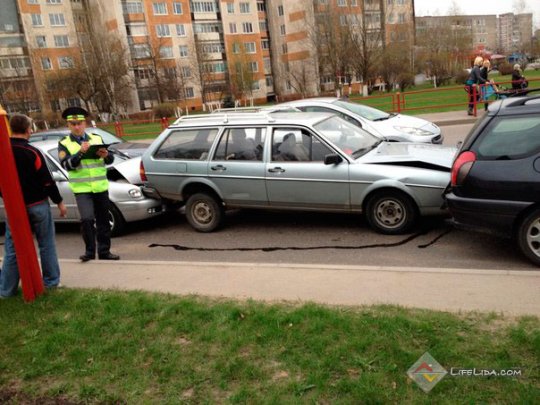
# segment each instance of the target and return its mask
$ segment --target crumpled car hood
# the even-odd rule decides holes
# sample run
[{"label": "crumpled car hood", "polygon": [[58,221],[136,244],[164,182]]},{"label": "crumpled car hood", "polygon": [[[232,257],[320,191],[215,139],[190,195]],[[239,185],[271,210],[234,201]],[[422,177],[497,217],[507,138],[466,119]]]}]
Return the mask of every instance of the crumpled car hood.
[{"label": "crumpled car hood", "polygon": [[450,169],[457,151],[457,147],[428,144],[397,142],[382,142],[378,147],[358,159],[360,163],[389,164],[402,164],[406,166],[414,166],[417,162],[419,167],[426,167],[430,166]]},{"label": "crumpled car hood", "polygon": [[136,157],[134,158],[125,160],[108,167],[107,169],[108,171],[107,175],[108,179],[114,181],[125,180],[134,185],[139,185],[143,183],[140,174],[140,169],[141,157]]}]

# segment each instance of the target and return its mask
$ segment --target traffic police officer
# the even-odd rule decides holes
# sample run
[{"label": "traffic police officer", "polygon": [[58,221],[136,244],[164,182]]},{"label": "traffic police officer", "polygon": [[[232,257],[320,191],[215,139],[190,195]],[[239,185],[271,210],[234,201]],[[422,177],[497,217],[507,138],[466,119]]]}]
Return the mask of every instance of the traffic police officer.
[{"label": "traffic police officer", "polygon": [[111,229],[109,221],[109,204],[107,172],[105,164],[111,164],[114,158],[105,148],[99,148],[94,156],[85,155],[91,145],[98,145],[103,144],[102,138],[97,134],[86,133],[86,120],[88,113],[85,109],[78,107],[70,107],[63,111],[62,116],[67,122],[71,134],[59,140],[58,151],[61,164],[68,172],[70,188],[75,195],[81,219],[81,230],[86,249],[84,254],[80,256],[80,260],[84,262],[95,259],[96,253],[96,239],[97,241],[97,252],[99,260],[119,260],[120,256],[110,253],[111,239]]}]

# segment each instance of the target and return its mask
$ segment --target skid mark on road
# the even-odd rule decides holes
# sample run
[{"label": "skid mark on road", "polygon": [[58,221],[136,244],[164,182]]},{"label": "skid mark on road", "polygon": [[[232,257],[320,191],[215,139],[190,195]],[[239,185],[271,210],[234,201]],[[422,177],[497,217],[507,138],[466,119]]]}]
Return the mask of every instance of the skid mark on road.
[{"label": "skid mark on road", "polygon": [[450,228],[444,231],[431,241],[429,243],[425,244],[418,245],[418,248],[423,249],[433,245],[434,244],[439,240],[448,234],[452,232],[452,230],[454,229]]},{"label": "skid mark on road", "polygon": [[[191,247],[174,244],[149,244],[150,248],[162,247],[169,248],[180,251],[201,251],[205,252],[214,251],[257,251],[268,252],[283,251],[287,250],[292,251],[319,250],[327,249],[350,250],[356,250],[378,248],[390,248],[404,245],[422,236],[426,235],[429,231],[424,231],[412,235],[400,241],[392,243],[383,243],[353,246],[328,245],[305,247],[261,247],[245,248],[241,247],[231,248],[213,248]],[[417,247],[426,247],[436,242],[442,235],[441,235],[427,245],[420,245]]]}]

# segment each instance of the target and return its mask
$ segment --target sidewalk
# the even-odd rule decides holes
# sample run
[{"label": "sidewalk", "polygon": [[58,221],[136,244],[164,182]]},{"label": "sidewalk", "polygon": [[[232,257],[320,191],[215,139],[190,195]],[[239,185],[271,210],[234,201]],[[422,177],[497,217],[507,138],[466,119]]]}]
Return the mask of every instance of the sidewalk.
[{"label": "sidewalk", "polygon": [[381,304],[393,304],[403,306],[455,312],[464,311],[496,312],[511,315],[540,315],[540,271],[515,271],[381,267],[365,266],[328,266],[289,264],[185,262],[95,261],[81,263],[77,260],[65,259],[61,261],[63,285],[70,288],[90,288],[128,290],[142,290],[184,295],[194,294],[212,297],[223,297],[237,299],[252,299],[264,301],[314,302],[322,304],[355,306]]},{"label": "sidewalk", "polygon": [[467,110],[459,111],[433,113],[423,114],[417,115],[418,118],[422,118],[435,124],[439,126],[455,125],[470,124],[474,124],[477,120],[483,116],[484,112],[483,107],[478,109],[476,117],[467,115]]}]

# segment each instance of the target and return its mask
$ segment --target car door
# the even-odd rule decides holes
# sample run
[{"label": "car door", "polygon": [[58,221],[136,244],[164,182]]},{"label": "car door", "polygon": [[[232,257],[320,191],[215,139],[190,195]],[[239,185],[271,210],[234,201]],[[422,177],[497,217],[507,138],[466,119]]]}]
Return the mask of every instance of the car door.
[{"label": "car door", "polygon": [[311,105],[309,106],[303,106],[297,107],[301,110],[307,112],[318,112],[331,113],[336,115],[357,126],[361,128],[364,126],[360,119],[355,118],[350,115],[334,109],[321,106]]},{"label": "car door", "polygon": [[208,176],[218,188],[225,202],[230,206],[254,207],[268,205],[265,181],[265,167],[263,161],[263,152],[267,129],[266,127],[249,126],[227,127],[223,132],[209,165]]},{"label": "car door", "polygon": [[338,164],[324,165],[324,157],[335,152],[308,129],[296,127],[275,127],[272,132],[270,161],[266,165],[266,184],[270,206],[286,208],[316,209],[335,210],[350,210],[349,163],[344,161]]}]

